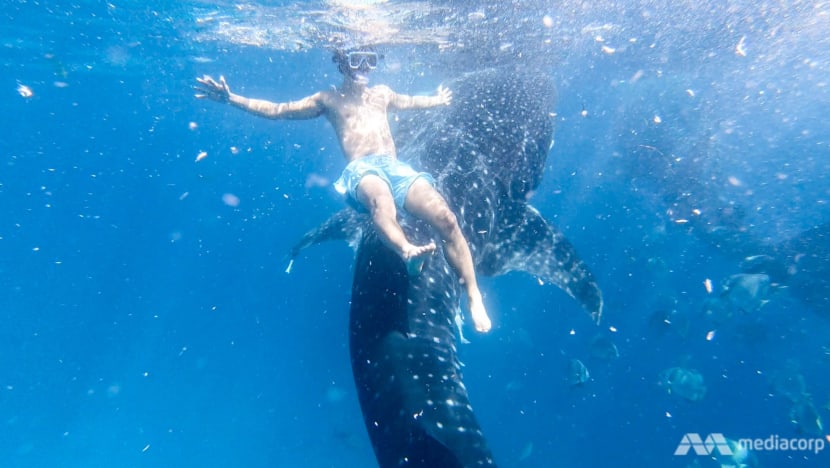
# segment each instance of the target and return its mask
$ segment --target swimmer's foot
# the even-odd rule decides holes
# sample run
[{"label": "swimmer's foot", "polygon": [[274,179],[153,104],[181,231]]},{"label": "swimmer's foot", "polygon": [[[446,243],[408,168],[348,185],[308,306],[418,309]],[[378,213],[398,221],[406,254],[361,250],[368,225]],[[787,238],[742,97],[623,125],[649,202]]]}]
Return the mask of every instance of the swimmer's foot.
[{"label": "swimmer's foot", "polygon": [[410,276],[417,277],[421,272],[426,258],[434,252],[436,248],[435,242],[430,242],[429,244],[422,246],[415,246],[413,245],[406,249],[402,255],[402,257],[407,267],[407,271]]},{"label": "swimmer's foot", "polygon": [[483,333],[489,332],[492,326],[491,320],[487,314],[480,294],[470,295],[469,302],[471,316],[477,331]]}]

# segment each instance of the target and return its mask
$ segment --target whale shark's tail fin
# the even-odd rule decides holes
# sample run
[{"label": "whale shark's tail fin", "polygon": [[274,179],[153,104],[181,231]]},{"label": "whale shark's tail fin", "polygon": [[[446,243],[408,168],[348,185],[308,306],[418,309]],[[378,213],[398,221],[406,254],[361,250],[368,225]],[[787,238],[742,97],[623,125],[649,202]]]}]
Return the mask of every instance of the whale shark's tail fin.
[{"label": "whale shark's tail fin", "polygon": [[573,246],[557,228],[546,221],[535,208],[526,204],[521,222],[501,226],[496,236],[497,242],[490,244],[483,253],[479,266],[481,273],[489,275],[497,275],[512,271],[525,271],[547,282],[553,283],[579,302],[597,324],[601,320],[603,305],[602,293],[592,273],[578,255]]}]

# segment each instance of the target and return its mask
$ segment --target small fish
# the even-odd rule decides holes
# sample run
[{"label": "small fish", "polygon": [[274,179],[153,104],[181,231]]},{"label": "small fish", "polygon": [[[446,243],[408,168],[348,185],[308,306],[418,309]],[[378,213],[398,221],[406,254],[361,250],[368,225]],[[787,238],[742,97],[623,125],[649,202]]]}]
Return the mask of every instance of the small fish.
[{"label": "small fish", "polygon": [[533,453],[533,449],[534,447],[533,442],[527,442],[521,451],[518,458],[518,461],[524,461],[528,459]]},{"label": "small fish", "polygon": [[790,414],[791,421],[796,425],[799,432],[803,434],[815,436],[823,435],[823,426],[821,418],[813,403],[808,398],[804,398],[795,403],[791,409]]},{"label": "small fish", "polygon": [[709,297],[704,301],[703,310],[703,316],[709,320],[715,325],[721,325],[731,320],[734,315],[734,312],[727,301],[717,297]]},{"label": "small fish", "polygon": [[794,368],[790,368],[774,374],[771,380],[771,384],[774,394],[784,397],[795,403],[802,400],[808,396],[805,378]]},{"label": "small fish", "polygon": [[691,401],[699,401],[703,399],[707,391],[703,377],[697,370],[678,367],[672,367],[661,372],[658,384],[666,389],[667,393],[671,395],[676,395]]},{"label": "small fish", "polygon": [[586,366],[578,359],[570,359],[566,376],[566,380],[570,386],[580,386],[586,382],[590,378],[590,374]]},{"label": "small fish", "polygon": [[598,334],[591,342],[591,355],[595,358],[602,360],[609,361],[619,358],[619,350],[610,338]]},{"label": "small fish", "polygon": [[780,260],[768,255],[762,254],[745,257],[740,264],[740,269],[742,273],[747,273],[756,274],[760,273],[768,275],[773,283],[785,283],[791,278],[792,274],[790,270],[791,266]]},{"label": "small fish", "polygon": [[720,298],[725,301],[735,309],[749,313],[757,311],[767,303],[770,302],[768,298],[771,292],[772,283],[769,276],[765,274],[755,274],[743,273],[730,276],[723,284]]}]

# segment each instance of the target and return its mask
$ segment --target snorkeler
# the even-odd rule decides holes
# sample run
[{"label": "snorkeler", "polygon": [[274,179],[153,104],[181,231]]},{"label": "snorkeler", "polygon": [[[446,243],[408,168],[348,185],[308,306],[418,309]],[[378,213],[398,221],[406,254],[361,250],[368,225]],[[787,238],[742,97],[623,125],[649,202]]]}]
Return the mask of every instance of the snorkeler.
[{"label": "snorkeler", "polygon": [[471,252],[454,214],[449,208],[446,201],[434,187],[434,179],[430,174],[417,171],[397,158],[387,114],[388,110],[420,109],[451,104],[451,91],[440,86],[435,96],[409,96],[396,93],[384,85],[369,87],[367,74],[378,66],[379,56],[373,50],[364,48],[350,51],[335,51],[333,59],[344,78],[339,88],[320,92],[296,101],[280,103],[248,98],[232,93],[223,76],[217,81],[207,75],[197,79],[200,93],[195,96],[227,103],[256,115],[273,119],[310,119],[325,115],[334,128],[348,164],[334,186],[349,199],[368,211],[383,241],[401,257],[411,272],[418,271],[425,257],[436,249],[434,242],[419,247],[409,242],[397,221],[397,209],[401,208],[432,225],[441,235],[449,262],[457,272],[466,290],[471,314],[476,330],[486,333],[492,327],[477,283]]}]

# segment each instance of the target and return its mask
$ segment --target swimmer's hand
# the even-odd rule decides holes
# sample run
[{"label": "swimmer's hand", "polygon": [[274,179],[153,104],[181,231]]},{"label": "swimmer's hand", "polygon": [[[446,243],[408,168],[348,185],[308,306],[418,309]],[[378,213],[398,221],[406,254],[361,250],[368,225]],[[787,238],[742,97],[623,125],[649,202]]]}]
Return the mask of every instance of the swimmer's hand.
[{"label": "swimmer's hand", "polygon": [[193,86],[199,92],[194,96],[199,99],[203,99],[207,98],[219,102],[229,102],[231,92],[224,76],[219,76],[219,82],[215,81],[210,75],[204,75],[200,78],[196,78],[197,82],[202,86]]},{"label": "swimmer's hand", "polygon": [[439,101],[439,104],[444,105],[449,105],[452,101],[452,92],[450,89],[446,88],[443,85],[438,87],[437,92],[437,97]]}]

